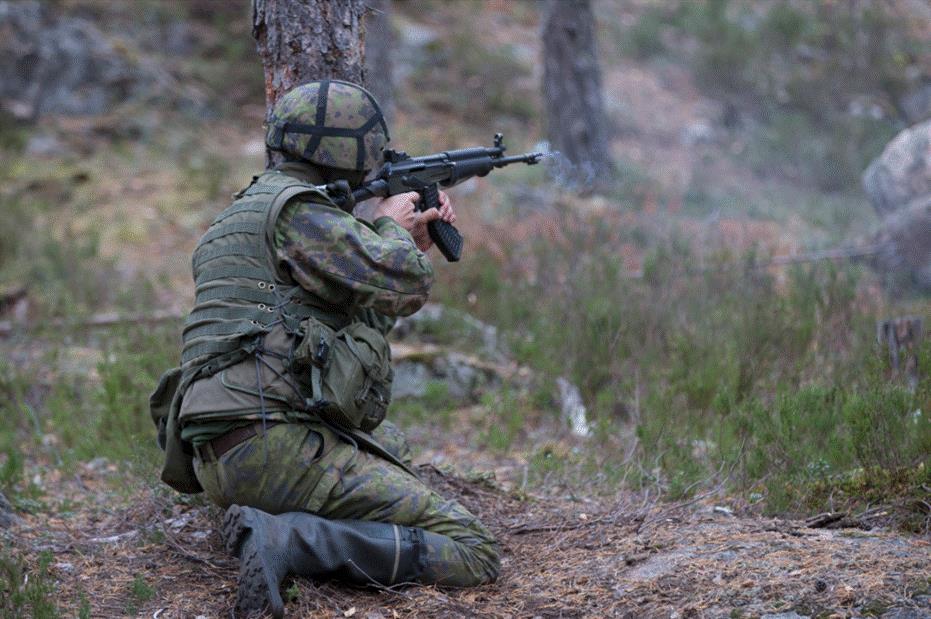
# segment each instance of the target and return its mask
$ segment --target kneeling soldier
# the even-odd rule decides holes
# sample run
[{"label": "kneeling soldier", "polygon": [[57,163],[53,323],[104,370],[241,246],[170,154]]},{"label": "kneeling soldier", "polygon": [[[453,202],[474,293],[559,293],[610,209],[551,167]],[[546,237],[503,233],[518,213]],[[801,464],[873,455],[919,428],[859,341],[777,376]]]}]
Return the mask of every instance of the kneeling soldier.
[{"label": "kneeling soldier", "polygon": [[[163,480],[184,491],[204,490],[212,501],[228,510],[221,530],[228,549],[241,561],[237,611],[248,614],[268,606],[275,618],[284,615],[279,586],[289,574],[366,584],[433,583],[468,587],[496,580],[499,567],[498,544],[473,514],[429,489],[409,469],[409,450],[398,430],[383,419],[390,399],[392,373],[387,335],[396,317],[413,314],[425,303],[433,278],[426,222],[439,218],[452,223],[456,218],[445,194],[439,210],[415,211],[416,192],[394,196],[377,203],[371,225],[338,208],[324,186],[341,180],[356,186],[380,161],[389,134],[376,101],[367,91],[350,83],[328,80],[296,87],[277,103],[267,130],[266,144],[285,155],[286,162],[256,177],[213,222],[192,254],[196,301],[184,327],[181,367],[153,394],[153,409],[168,456]],[[184,476],[184,452],[193,475]]]}]

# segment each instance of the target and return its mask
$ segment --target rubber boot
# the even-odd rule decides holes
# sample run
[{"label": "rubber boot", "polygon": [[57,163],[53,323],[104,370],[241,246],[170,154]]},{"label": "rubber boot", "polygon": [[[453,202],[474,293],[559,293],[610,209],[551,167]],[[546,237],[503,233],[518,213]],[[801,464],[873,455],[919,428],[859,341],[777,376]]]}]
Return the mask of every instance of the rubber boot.
[{"label": "rubber boot", "polygon": [[350,520],[328,520],[305,512],[292,512],[274,516],[255,508],[233,505],[228,510],[221,530],[228,551],[240,558],[240,574],[236,610],[245,617],[260,611],[267,605],[275,619],[283,617],[284,605],[280,593],[280,584],[290,574],[319,579],[335,578],[355,584],[390,585],[403,582],[416,582],[422,572],[421,559],[424,530],[385,523]]}]

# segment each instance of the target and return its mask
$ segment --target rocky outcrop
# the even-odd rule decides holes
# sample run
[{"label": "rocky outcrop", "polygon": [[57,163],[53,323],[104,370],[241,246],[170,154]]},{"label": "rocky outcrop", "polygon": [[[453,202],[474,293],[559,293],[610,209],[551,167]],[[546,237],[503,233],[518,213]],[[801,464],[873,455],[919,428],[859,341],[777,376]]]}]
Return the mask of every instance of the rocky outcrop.
[{"label": "rocky outcrop", "polygon": [[92,23],[86,19],[53,15],[48,5],[33,1],[0,1],[0,100],[7,111],[18,117],[35,119],[45,114],[94,115],[105,113],[115,102],[125,100],[136,87],[141,77],[130,61],[109,43],[106,36]]},{"label": "rocky outcrop", "polygon": [[883,225],[875,239],[881,251],[873,257],[873,264],[879,271],[895,279],[890,283],[899,284],[912,284],[924,289],[931,290],[931,192],[925,196],[916,200],[910,205],[885,218]]},{"label": "rocky outcrop", "polygon": [[900,132],[886,147],[881,155],[870,164],[863,176],[863,186],[876,211],[883,217],[907,207],[915,200],[931,194],[931,119]]},{"label": "rocky outcrop", "polygon": [[871,163],[863,177],[863,186],[877,212],[883,219],[880,230],[874,240],[881,250],[873,259],[873,265],[881,271],[890,283],[899,284],[912,283],[931,290],[931,119],[903,131],[893,139],[878,158]]}]

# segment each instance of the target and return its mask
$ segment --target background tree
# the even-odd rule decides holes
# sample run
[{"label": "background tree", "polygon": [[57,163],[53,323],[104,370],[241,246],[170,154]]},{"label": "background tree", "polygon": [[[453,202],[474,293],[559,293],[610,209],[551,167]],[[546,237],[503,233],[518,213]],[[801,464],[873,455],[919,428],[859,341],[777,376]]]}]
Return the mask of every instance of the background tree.
[{"label": "background tree", "polygon": [[[363,16],[367,9],[364,0],[299,1],[295,0],[253,0],[253,33],[264,68],[267,119],[278,98],[296,86],[313,80],[330,78],[364,84],[364,35]],[[282,159],[280,154],[266,150],[267,167],[277,165]]]},{"label": "background tree", "polygon": [[553,149],[559,151],[572,164],[568,181],[589,187],[604,184],[612,170],[607,132],[608,127],[601,92],[601,79],[596,50],[594,18],[589,0],[547,0],[543,24],[543,49],[544,75],[542,90],[546,116],[548,138]]},{"label": "background tree", "polygon": [[391,20],[392,0],[367,0],[366,3],[370,10],[365,17],[365,60],[366,86],[380,103],[383,113],[390,123],[394,114],[394,95],[393,54],[397,48],[395,32]]}]

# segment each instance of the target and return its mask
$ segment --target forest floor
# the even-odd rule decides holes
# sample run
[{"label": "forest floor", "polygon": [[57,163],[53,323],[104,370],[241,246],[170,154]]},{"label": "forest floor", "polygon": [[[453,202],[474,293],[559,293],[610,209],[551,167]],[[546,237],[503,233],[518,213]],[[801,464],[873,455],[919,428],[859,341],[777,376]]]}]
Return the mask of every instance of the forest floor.
[{"label": "forest floor", "polygon": [[[667,617],[841,617],[874,616],[896,619],[931,617],[931,542],[926,538],[839,523],[853,528],[810,528],[805,522],[736,516],[706,497],[679,504],[657,503],[648,495],[625,494],[609,502],[525,494],[485,477],[463,476],[428,463],[419,465],[419,474],[445,495],[455,497],[483,519],[500,540],[503,551],[501,579],[493,585],[467,590],[420,587],[392,589],[357,589],[338,584],[295,579],[286,589],[288,615],[302,617]],[[228,617],[235,598],[237,562],[223,551],[217,530],[222,513],[198,499],[180,503],[163,490],[139,483],[113,491],[130,478],[115,465],[101,459],[44,480],[52,509],[22,518],[1,536],[33,567],[44,561],[48,568],[33,570],[32,577],[57,581],[56,603],[65,616]]]}]

